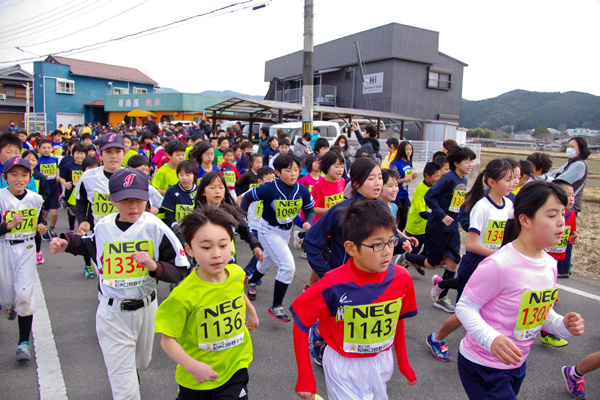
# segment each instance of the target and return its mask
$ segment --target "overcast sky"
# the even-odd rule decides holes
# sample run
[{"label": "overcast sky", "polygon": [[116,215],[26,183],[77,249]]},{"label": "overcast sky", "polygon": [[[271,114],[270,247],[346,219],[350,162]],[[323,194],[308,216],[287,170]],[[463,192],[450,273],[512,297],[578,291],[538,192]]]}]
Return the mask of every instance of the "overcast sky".
[{"label": "overcast sky", "polygon": [[[600,65],[599,38],[600,0],[507,0],[503,1],[437,0],[315,0],[314,45],[393,22],[414,26],[439,32],[439,50],[468,64],[464,74],[463,98],[471,100],[490,98],[515,89],[550,92],[582,91],[600,96],[600,80],[596,75]],[[265,8],[253,11],[251,6],[260,4],[261,0],[254,1],[228,9],[239,11],[196,18],[156,34],[120,42],[76,54],[62,54],[63,56],[138,68],[160,84],[184,92],[200,92],[206,90],[232,90],[251,95],[264,95],[269,87],[264,81],[264,61],[303,49],[303,0],[271,0]],[[0,0],[0,61],[14,61],[76,48],[123,36],[203,13],[243,0]],[[18,61],[24,69],[33,71],[32,61]]]}]

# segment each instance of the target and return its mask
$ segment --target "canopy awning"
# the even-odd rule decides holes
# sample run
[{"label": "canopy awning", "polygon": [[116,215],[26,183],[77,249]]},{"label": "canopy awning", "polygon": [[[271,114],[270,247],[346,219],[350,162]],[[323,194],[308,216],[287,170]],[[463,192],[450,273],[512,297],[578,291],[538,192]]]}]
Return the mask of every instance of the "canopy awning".
[{"label": "canopy awning", "polygon": [[127,113],[128,118],[129,117],[146,117],[150,116],[155,117],[155,115],[153,112],[142,110],[132,110]]}]

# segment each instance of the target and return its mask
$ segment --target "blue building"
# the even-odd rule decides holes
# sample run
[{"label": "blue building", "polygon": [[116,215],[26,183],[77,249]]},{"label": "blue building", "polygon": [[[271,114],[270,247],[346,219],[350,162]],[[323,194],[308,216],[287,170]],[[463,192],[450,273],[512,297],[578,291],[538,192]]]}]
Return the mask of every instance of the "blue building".
[{"label": "blue building", "polygon": [[154,89],[159,84],[137,69],[55,56],[49,56],[45,61],[34,63],[34,109],[36,113],[45,113],[47,122],[46,131],[49,132],[55,129],[61,124],[66,128],[70,123],[74,126],[90,122],[99,122],[103,124],[108,123],[108,114],[104,109],[104,101],[105,95],[140,94],[154,93]]}]

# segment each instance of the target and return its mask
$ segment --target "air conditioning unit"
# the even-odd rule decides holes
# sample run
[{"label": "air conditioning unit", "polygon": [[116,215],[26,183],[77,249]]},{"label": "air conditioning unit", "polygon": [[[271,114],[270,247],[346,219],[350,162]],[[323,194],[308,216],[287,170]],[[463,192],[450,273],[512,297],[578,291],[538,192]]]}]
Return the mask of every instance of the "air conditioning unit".
[{"label": "air conditioning unit", "polygon": [[0,94],[0,101],[5,101],[6,99],[6,94]]}]

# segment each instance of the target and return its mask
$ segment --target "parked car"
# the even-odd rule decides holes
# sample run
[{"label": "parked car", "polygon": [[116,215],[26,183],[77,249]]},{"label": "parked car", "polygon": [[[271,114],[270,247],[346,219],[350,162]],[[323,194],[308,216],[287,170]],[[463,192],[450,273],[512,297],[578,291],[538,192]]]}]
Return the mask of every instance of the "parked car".
[{"label": "parked car", "polygon": [[[332,146],[336,139],[340,134],[339,125],[337,122],[323,121],[313,121],[313,128],[318,127],[320,130],[320,137],[325,138],[329,141]],[[302,137],[302,122],[290,122],[288,123],[277,124],[270,126],[270,136],[276,136],[277,130],[281,129],[290,136],[290,141],[293,145],[297,137]]]}]

